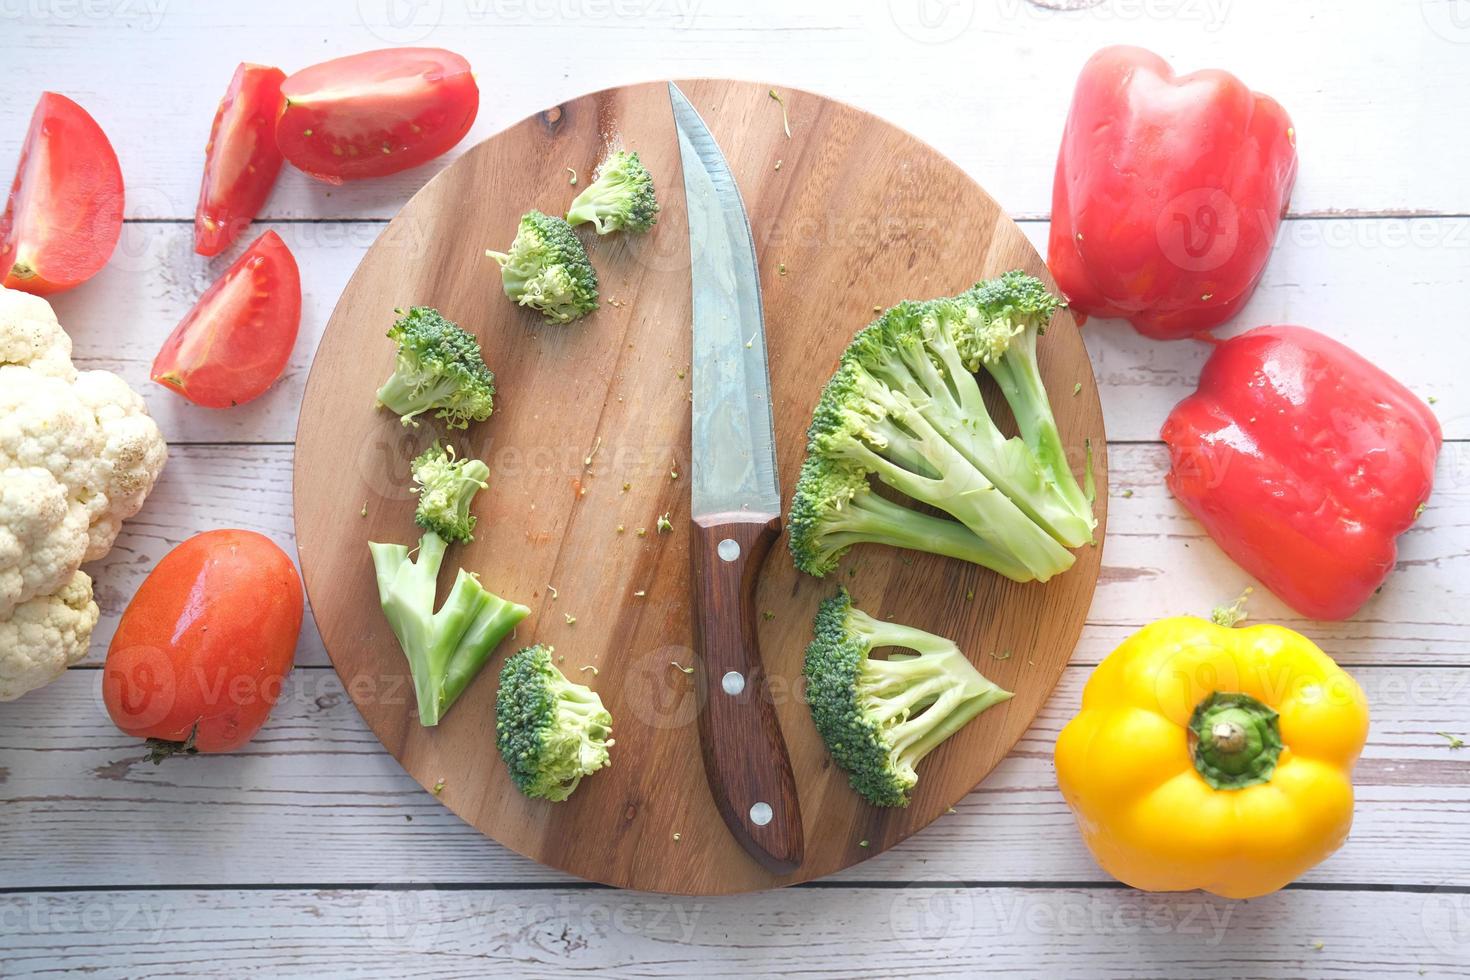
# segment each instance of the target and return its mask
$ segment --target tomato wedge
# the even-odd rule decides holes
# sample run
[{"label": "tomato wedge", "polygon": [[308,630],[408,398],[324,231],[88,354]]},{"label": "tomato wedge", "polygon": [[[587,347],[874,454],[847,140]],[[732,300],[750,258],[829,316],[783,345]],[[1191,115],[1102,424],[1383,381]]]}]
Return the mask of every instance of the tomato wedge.
[{"label": "tomato wedge", "polygon": [[74,287],[96,274],[109,260],[121,233],[125,190],[117,157],[101,128],[82,107],[60,94],[44,92],[34,112],[4,214],[0,219],[0,268],[4,286],[44,296]]},{"label": "tomato wedge", "polygon": [[431,48],[398,48],[364,52],[315,65],[289,76],[281,87],[286,105],[276,124],[276,141],[288,161],[311,176],[332,183],[388,175],[425,163],[456,145],[470,129],[478,109],[479,93],[467,60],[452,52]]},{"label": "tomato wedge", "polygon": [[223,408],[245,403],[263,394],[282,374],[295,342],[300,324],[301,294],[298,267],[287,246],[274,231],[267,231],[209,288],[164,343],[152,366],[151,379],[204,407]]},{"label": "tomato wedge", "polygon": [[249,225],[266,202],[284,160],[275,140],[275,122],[282,106],[281,85],[287,76],[278,68],[247,63],[239,64],[214,118],[206,151],[205,166],[195,218],[195,252],[214,257],[231,244]]}]

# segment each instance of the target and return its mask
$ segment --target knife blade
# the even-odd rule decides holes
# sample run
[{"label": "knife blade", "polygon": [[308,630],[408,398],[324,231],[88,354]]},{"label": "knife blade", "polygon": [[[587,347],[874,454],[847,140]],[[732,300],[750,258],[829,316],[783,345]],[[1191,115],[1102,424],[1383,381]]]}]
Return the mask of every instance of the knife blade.
[{"label": "knife blade", "polygon": [[702,755],[713,800],[731,833],[752,857],[776,874],[790,873],[801,863],[805,843],[794,776],[765,677],[758,645],[754,597],[761,565],[781,530],[781,505],[759,276],[752,234],[740,192],[728,164],[710,130],[678,87],[670,82],[669,93],[679,144],[689,224],[692,299],[691,554],[692,613]]}]

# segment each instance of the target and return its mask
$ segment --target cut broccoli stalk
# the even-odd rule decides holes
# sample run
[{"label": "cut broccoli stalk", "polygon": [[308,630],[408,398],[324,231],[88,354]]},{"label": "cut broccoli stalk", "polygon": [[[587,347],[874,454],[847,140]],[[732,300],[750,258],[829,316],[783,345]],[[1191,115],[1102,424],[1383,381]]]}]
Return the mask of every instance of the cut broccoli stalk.
[{"label": "cut broccoli stalk", "polygon": [[873,491],[862,471],[812,456],[803,466],[788,522],[790,549],[799,570],[818,577],[828,575],[853,545],[868,543],[932,553],[975,563],[1018,581],[1031,578],[1031,572],[1004,551],[957,522],[920,512],[889,500]]},{"label": "cut broccoli stalk", "polygon": [[425,531],[419,542],[417,561],[410,559],[407,546],[370,542],[381,606],[409,662],[416,693],[421,725],[435,726],[487,662],[494,649],[531,611],[525,606],[502,599],[483,588],[475,575],[460,569],[447,599],[438,612],[434,611],[438,577],[449,542],[470,540],[476,520],[468,513],[474,495],[484,486],[490,470],[481,460],[457,459],[437,443],[413,462],[413,477],[419,497],[414,520]]},{"label": "cut broccoli stalk", "polygon": [[437,613],[433,611],[438,575],[448,542],[430,530],[421,537],[417,562],[409,559],[409,549],[403,545],[370,543],[382,608],[408,660],[415,687],[420,721],[425,726],[436,726],[488,660],[495,647],[531,612],[527,607],[501,598],[484,589],[473,574],[460,569],[447,600]]},{"label": "cut broccoli stalk", "polygon": [[[879,621],[853,606],[846,589],[822,603],[813,624],[814,638],[806,652],[804,667],[809,705],[816,727],[836,763],[847,773],[853,789],[876,806],[907,806],[918,780],[916,768],[921,760],[981,712],[1013,696],[985,678],[952,641],[910,626]],[[873,649],[896,646],[912,653],[894,653],[886,660],[872,658]]]},{"label": "cut broccoli stalk", "polygon": [[427,307],[415,307],[405,312],[398,309],[399,318],[386,334],[399,346],[394,371],[377,393],[377,403],[399,414],[404,425],[415,424],[416,416],[432,411],[451,428],[465,429],[471,421],[483,421],[492,414],[495,383],[493,374],[484,362],[480,344],[474,337],[434,309]]},{"label": "cut broccoli stalk", "polygon": [[[1035,360],[1035,338],[1060,303],[1035,278],[1015,272],[978,285],[957,298],[902,303],[887,311],[854,338],[818,402],[809,432],[808,459],[792,505],[792,516],[840,512],[856,494],[832,494],[832,472],[843,471],[840,484],[871,475],[913,499],[945,511],[966,526],[985,546],[962,557],[1019,581],[1046,580],[1070,567],[1076,559],[1069,550],[1091,541],[1096,522],[1090,504],[1070,472]],[[932,526],[905,546],[897,529],[916,526],[907,515],[879,505],[865,507],[867,523],[854,534],[846,520],[823,520],[811,534],[789,539],[798,568],[823,575],[851,544],[865,541],[911,547],[959,558],[954,530],[936,537]],[[1021,436],[1007,438],[991,418],[974,375],[982,364],[994,375],[1018,420]]]},{"label": "cut broccoli stalk", "polygon": [[650,229],[656,221],[659,209],[654,190],[652,177],[641,162],[636,152],[615,151],[600,165],[593,182],[574,199],[566,217],[568,223],[574,226],[591,221],[600,235],[622,230],[642,233]]},{"label": "cut broccoli stalk", "polygon": [[486,251],[500,266],[505,294],[514,302],[540,311],[548,322],[569,323],[597,309],[598,283],[596,273],[581,242],[566,220],[533,209],[520,219],[517,234],[508,252]]},{"label": "cut broccoli stalk", "polygon": [[525,648],[507,660],[501,672],[497,703],[497,745],[516,786],[529,797],[562,802],[577,788],[582,778],[610,764],[609,748],[615,744],[611,736],[612,719],[596,692],[583,685],[569,681],[551,661],[552,647],[540,645]]}]

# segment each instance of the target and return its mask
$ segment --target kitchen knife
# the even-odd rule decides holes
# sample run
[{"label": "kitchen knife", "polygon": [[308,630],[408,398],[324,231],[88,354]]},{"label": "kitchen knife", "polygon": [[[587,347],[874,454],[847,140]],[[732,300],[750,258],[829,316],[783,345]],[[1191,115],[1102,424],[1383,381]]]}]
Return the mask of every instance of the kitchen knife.
[{"label": "kitchen knife", "polygon": [[677,86],[670,82],[669,91],[678,138],[688,212],[692,287],[691,574],[696,686],[700,697],[699,725],[704,766],[714,802],[734,837],[761,864],[778,875],[796,870],[803,858],[803,831],[793,770],[767,687],[759,653],[754,599],[760,568],[781,528],[781,511],[760,288],[753,240],[741,195],[725,159],[708,128]]}]

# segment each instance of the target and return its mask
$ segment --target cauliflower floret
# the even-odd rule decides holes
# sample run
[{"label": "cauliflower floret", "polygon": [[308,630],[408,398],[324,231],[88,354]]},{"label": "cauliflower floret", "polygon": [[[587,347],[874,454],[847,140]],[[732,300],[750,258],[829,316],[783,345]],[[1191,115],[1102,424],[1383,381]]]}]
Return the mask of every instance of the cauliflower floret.
[{"label": "cauliflower floret", "polygon": [[103,447],[100,454],[104,494],[109,502],[106,510],[92,522],[89,533],[90,539],[85,560],[92,561],[104,556],[111,548],[123,521],[137,514],[154,485],[166,461],[167,449],[157,425],[148,414],[143,398],[114,373],[103,371],[85,371],[78,375],[72,389],[92,413],[103,436]]},{"label": "cauliflower floret", "polygon": [[116,375],[100,371],[77,372],[70,359],[71,343],[45,299],[0,287],[0,700],[10,700],[51,681],[85,653],[98,617],[90,578],[79,570],[80,563],[100,559],[110,550],[124,520],[137,514],[166,461],[166,446],[141,397]]},{"label": "cauliflower floret", "polygon": [[0,364],[27,366],[38,374],[57,377],[69,382],[75,378],[76,372],[71,360],[72,342],[60,325],[49,303],[41,297],[0,287]]},{"label": "cauliflower floret", "polygon": [[78,570],[58,592],[19,604],[8,619],[0,619],[0,701],[13,700],[56,679],[72,664],[80,660],[88,650],[91,634],[99,618],[99,609],[93,599],[91,578]]},{"label": "cauliflower floret", "polygon": [[73,385],[22,367],[4,366],[0,368],[0,468],[38,467],[48,471],[87,512],[87,541],[83,561],[95,561],[108,553],[124,520],[136,515],[166,461],[166,446],[141,397],[116,375],[102,371],[81,372]]},{"label": "cauliflower floret", "polygon": [[54,593],[70,579],[82,561],[88,541],[88,513],[80,502],[70,499],[66,488],[45,469],[29,468],[0,470],[0,622],[10,617],[16,605],[36,597]]}]

